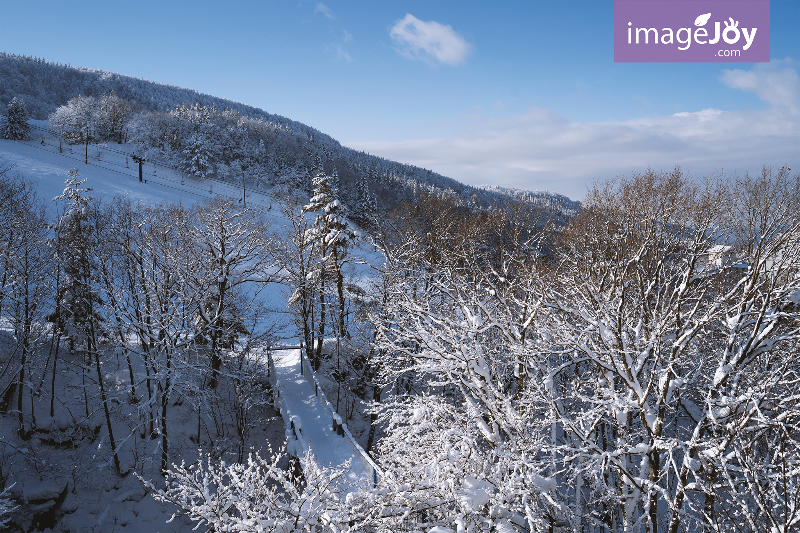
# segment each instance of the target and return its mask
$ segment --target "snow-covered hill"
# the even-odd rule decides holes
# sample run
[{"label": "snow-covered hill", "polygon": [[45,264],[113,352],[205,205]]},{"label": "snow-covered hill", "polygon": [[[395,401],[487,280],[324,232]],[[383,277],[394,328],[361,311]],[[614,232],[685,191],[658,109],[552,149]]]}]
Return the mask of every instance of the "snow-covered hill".
[{"label": "snow-covered hill", "polygon": [[574,203],[563,197],[544,191],[535,193],[535,198],[490,188],[469,186],[430,170],[389,160],[342,146],[338,141],[308,125],[240,103],[186,89],[101,70],[51,63],[43,59],[0,52],[0,111],[15,97],[23,99],[33,119],[44,120],[54,111],[75,96],[99,96],[113,91],[117,96],[135,103],[144,111],[168,112],[183,104],[205,106],[222,110],[228,109],[243,116],[269,124],[284,139],[275,141],[286,146],[281,156],[312,169],[316,156],[334,162],[339,171],[344,201],[355,199],[359,177],[366,176],[383,209],[389,209],[403,201],[413,201],[418,193],[425,192],[446,196],[474,208],[488,208],[507,203],[511,197],[528,199],[537,208],[553,209],[560,215],[567,216]]}]

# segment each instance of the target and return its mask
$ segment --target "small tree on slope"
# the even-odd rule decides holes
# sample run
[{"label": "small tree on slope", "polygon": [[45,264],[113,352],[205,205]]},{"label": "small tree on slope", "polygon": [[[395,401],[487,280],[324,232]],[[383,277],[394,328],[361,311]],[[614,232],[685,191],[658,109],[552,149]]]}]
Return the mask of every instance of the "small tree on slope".
[{"label": "small tree on slope", "polygon": [[28,115],[23,100],[15,97],[8,105],[7,115],[0,130],[0,137],[11,140],[28,140],[31,127],[28,123]]}]

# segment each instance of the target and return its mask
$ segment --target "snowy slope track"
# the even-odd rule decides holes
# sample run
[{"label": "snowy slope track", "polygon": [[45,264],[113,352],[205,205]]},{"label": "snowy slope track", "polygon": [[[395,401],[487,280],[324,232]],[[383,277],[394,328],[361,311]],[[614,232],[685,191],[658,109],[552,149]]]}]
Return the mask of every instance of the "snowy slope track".
[{"label": "snowy slope track", "polygon": [[[341,418],[330,410],[323,392],[319,386],[312,385],[315,381],[312,371],[302,356],[300,348],[288,348],[274,351],[271,371],[273,383],[277,390],[277,403],[286,426],[287,438],[287,448],[292,455],[298,456],[310,449],[320,467],[334,467],[351,460],[351,481],[365,476],[374,481],[380,473],[379,469],[353,438],[346,426],[342,424]],[[334,432],[334,421],[340,430]]]}]

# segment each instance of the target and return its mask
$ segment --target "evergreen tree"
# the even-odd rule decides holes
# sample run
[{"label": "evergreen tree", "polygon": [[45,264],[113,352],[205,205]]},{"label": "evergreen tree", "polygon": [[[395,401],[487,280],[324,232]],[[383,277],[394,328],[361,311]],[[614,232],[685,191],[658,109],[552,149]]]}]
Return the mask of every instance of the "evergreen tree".
[{"label": "evergreen tree", "polygon": [[199,133],[192,133],[186,142],[186,146],[183,151],[183,160],[181,164],[181,169],[198,178],[206,178],[212,171],[212,163],[213,155],[206,139]]},{"label": "evergreen tree", "polygon": [[[65,180],[66,186],[61,196],[54,199],[65,201],[68,205],[65,213],[56,224],[55,230],[63,246],[64,260],[62,264],[64,281],[63,290],[57,295],[58,315],[63,321],[71,352],[75,352],[76,346],[84,346],[88,364],[94,363],[108,430],[116,471],[120,473],[120,465],[110,417],[110,411],[101,368],[99,347],[103,318],[99,307],[104,304],[96,288],[98,267],[96,257],[99,247],[97,221],[97,210],[91,207],[92,197],[86,195],[92,189],[80,187],[87,181],[78,179],[78,168],[69,171],[69,177]],[[84,366],[84,384],[88,381],[86,373],[88,366]],[[88,400],[84,386],[84,394],[88,416]]]},{"label": "evergreen tree", "polygon": [[338,171],[334,168],[332,173],[330,177],[330,181],[331,187],[337,197],[340,198],[342,197],[339,194],[340,186],[340,182],[338,174]]},{"label": "evergreen tree", "polygon": [[66,186],[61,196],[54,199],[67,201],[67,209],[54,228],[63,247],[63,267],[65,280],[61,293],[58,297],[61,316],[64,321],[65,332],[70,341],[71,351],[75,346],[87,343],[90,331],[96,329],[102,319],[95,309],[96,305],[102,303],[98,294],[94,291],[93,284],[95,265],[93,254],[95,248],[89,213],[92,197],[85,195],[92,189],[80,187],[87,181],[78,179],[78,168],[69,170],[69,178],[65,180]]},{"label": "evergreen tree", "polygon": [[28,115],[23,100],[14,97],[8,105],[7,110],[7,115],[0,131],[0,136],[5,139],[16,140],[25,140],[29,138],[31,128],[28,122]]},{"label": "evergreen tree", "polygon": [[322,261],[320,265],[322,287],[320,291],[321,312],[319,341],[315,355],[316,359],[320,357],[324,330],[324,283],[327,274],[333,276],[336,282],[339,302],[338,324],[338,331],[340,335],[345,334],[343,277],[341,267],[346,256],[350,242],[356,237],[356,233],[350,225],[347,219],[347,209],[339,199],[330,177],[325,174],[320,166],[314,182],[315,187],[313,196],[303,208],[304,213],[317,212],[318,214],[312,227],[307,231],[306,238],[307,243],[318,243],[321,249]]},{"label": "evergreen tree", "polygon": [[366,174],[362,174],[357,185],[357,196],[353,215],[353,219],[361,223],[368,222],[374,215],[377,208],[377,203],[374,195],[370,192],[368,180]]}]

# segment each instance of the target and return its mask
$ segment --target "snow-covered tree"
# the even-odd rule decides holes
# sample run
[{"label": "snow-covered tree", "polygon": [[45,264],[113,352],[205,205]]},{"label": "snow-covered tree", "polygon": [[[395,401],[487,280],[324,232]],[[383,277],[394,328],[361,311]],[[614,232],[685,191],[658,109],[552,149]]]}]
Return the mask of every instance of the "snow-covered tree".
[{"label": "snow-covered tree", "polygon": [[316,308],[318,285],[316,275],[320,255],[317,243],[307,242],[306,236],[310,223],[302,213],[300,203],[292,196],[287,195],[279,200],[281,212],[288,223],[280,228],[275,238],[275,258],[285,277],[284,282],[291,292],[288,298],[288,306],[294,312],[297,326],[306,347],[310,350],[314,345],[315,324],[314,319],[320,311]]},{"label": "snow-covered tree", "polygon": [[15,97],[8,103],[6,115],[0,128],[0,137],[12,140],[25,140],[29,138],[31,128],[28,122],[28,114],[23,100]]},{"label": "snow-covered tree", "polygon": [[157,500],[171,503],[179,507],[172,517],[182,515],[213,531],[296,533],[315,532],[322,529],[337,532],[355,531],[354,514],[348,508],[348,491],[354,487],[348,479],[349,463],[327,468],[320,467],[308,452],[301,460],[303,471],[302,480],[294,478],[291,473],[279,465],[283,455],[274,453],[268,461],[252,453],[245,464],[227,464],[223,461],[213,463],[209,457],[201,455],[195,465],[174,465],[167,473],[167,487],[162,489],[146,482]]},{"label": "snow-covered tree", "polygon": [[[543,248],[525,242],[496,254],[450,245],[447,258],[411,255],[423,268],[389,268],[393,298],[375,322],[387,385],[395,385],[395,397],[384,404],[384,418],[394,430],[379,445],[381,462],[391,478],[415,471],[406,482],[419,488],[409,510],[439,502],[437,521],[453,512],[466,522],[493,519],[492,527],[522,531],[562,525],[576,530],[637,531],[789,531],[798,526],[799,402],[793,393],[799,369],[795,354],[800,340],[800,255],[799,178],[767,169],[759,176],[724,182],[690,182],[678,171],[665,174],[649,172],[592,190],[585,211]],[[470,459],[482,467],[471,481],[446,469],[451,460],[438,450],[454,449],[454,443],[434,442],[437,434],[467,439]],[[444,489],[483,490],[488,508],[472,512]],[[413,246],[403,242],[395,251],[400,265]],[[527,479],[517,492],[514,479]]]},{"label": "snow-covered tree", "polygon": [[54,229],[60,235],[66,249],[65,253],[63,293],[58,296],[58,304],[62,309],[62,315],[66,320],[66,334],[70,340],[71,352],[78,345],[83,345],[99,339],[102,319],[98,306],[102,301],[95,289],[95,236],[94,229],[91,225],[90,213],[92,197],[87,194],[92,189],[82,187],[86,180],[80,180],[77,169],[70,169],[64,192],[53,201],[65,201],[66,209]]},{"label": "snow-covered tree", "polygon": [[102,140],[111,140],[121,144],[127,140],[127,123],[134,115],[134,106],[128,101],[119,97],[112,91],[109,93],[105,93],[100,97],[96,103],[97,107],[95,111],[97,115],[97,129],[98,137]]},{"label": "snow-covered tree", "polygon": [[349,224],[346,207],[338,197],[338,191],[333,187],[330,177],[319,167],[314,183],[314,192],[307,205],[303,207],[303,213],[318,213],[315,221],[306,234],[306,241],[319,243],[323,262],[319,265],[321,286],[320,295],[321,306],[320,329],[315,357],[319,358],[321,354],[321,345],[324,335],[325,290],[324,288],[326,276],[331,275],[335,281],[337,289],[339,306],[337,319],[337,335],[341,336],[346,335],[345,318],[344,278],[342,271],[342,265],[346,258],[349,247],[357,235]]},{"label": "snow-covered tree", "polygon": [[484,264],[479,242],[450,252],[458,256],[450,263],[439,264],[432,275],[429,267],[414,269],[407,262],[423,260],[405,243],[386,259],[403,267],[386,266],[385,272],[389,275],[390,300],[373,319],[378,331],[376,349],[390,397],[380,408],[387,428],[377,446],[389,507],[404,509],[417,520],[409,525],[394,523],[396,530],[415,530],[420,522],[445,526],[459,523],[469,531],[533,531],[571,523],[556,481],[558,472],[540,453],[549,432],[544,423],[547,407],[532,386],[518,383],[519,363],[530,343],[530,320],[539,311],[536,305],[521,306],[513,298],[524,291],[521,285]]},{"label": "snow-covered tree", "polygon": [[194,223],[191,212],[179,205],[141,207],[118,201],[109,212],[105,235],[113,262],[103,272],[112,278],[103,284],[115,293],[108,303],[123,329],[131,332],[139,342],[139,349],[129,347],[142,358],[147,378],[145,383],[147,396],[140,401],[140,410],[146,415],[150,438],[161,437],[161,468],[164,473],[169,466],[170,440],[168,412],[175,394],[199,389],[205,373],[201,371],[197,378],[190,362],[197,356],[194,346],[193,322],[204,295],[196,280],[204,278],[191,229]]},{"label": "snow-covered tree", "polygon": [[368,178],[366,174],[362,174],[358,180],[357,189],[357,193],[355,205],[353,212],[353,218],[361,223],[365,223],[373,219],[377,211],[377,203],[375,197],[370,191]]},{"label": "snow-covered tree", "polygon": [[79,96],[72,99],[65,105],[58,108],[48,119],[49,126],[60,133],[64,141],[70,144],[81,144],[94,142],[97,137],[96,126],[95,101],[93,97]]},{"label": "snow-covered tree", "polygon": [[183,158],[181,166],[181,169],[193,176],[200,178],[205,178],[212,174],[213,168],[213,153],[207,138],[201,132],[194,132],[185,141],[185,146],[182,151]]},{"label": "snow-covered tree", "polygon": [[[41,391],[26,374],[33,359],[39,352],[45,336],[43,324],[45,311],[48,307],[51,286],[52,262],[52,251],[49,245],[49,230],[44,207],[36,197],[35,190],[31,184],[21,184],[15,201],[14,247],[7,280],[11,285],[8,304],[11,325],[16,333],[17,351],[20,357],[20,364],[17,394],[20,424],[19,428],[21,435],[26,435],[23,420],[23,392],[27,388],[31,395],[38,395]],[[35,413],[31,412],[31,423],[35,425]]]},{"label": "snow-covered tree", "polygon": [[24,416],[27,402],[23,403],[25,390],[33,396],[40,392],[30,377],[44,334],[42,324],[50,293],[52,254],[48,244],[49,231],[45,213],[45,208],[37,198],[35,183],[26,180],[20,175],[9,175],[0,167],[0,257],[0,318],[13,328],[14,336],[13,349],[9,350],[6,364],[0,373],[0,379],[9,374],[16,383],[17,413],[19,424],[18,431],[26,439],[36,422],[32,401],[29,416]]},{"label": "snow-covered tree", "polygon": [[272,261],[267,227],[259,209],[253,206],[240,208],[234,200],[218,197],[198,207],[196,223],[190,231],[203,265],[201,275],[196,282],[199,290],[204,296],[197,310],[196,335],[197,342],[209,344],[211,359],[211,375],[209,383],[212,389],[216,386],[222,362],[222,350],[233,348],[239,336],[248,333],[244,326],[245,316],[252,311],[255,300],[250,296],[237,305],[236,296],[242,292],[246,284],[255,285],[254,294],[258,293],[269,280],[269,271]]},{"label": "snow-covered tree", "polygon": [[[104,318],[100,308],[104,303],[98,292],[98,250],[100,239],[97,207],[92,205],[91,188],[81,188],[86,180],[80,180],[77,168],[69,170],[69,176],[65,181],[66,186],[62,194],[54,201],[65,201],[66,210],[54,228],[63,246],[64,260],[62,264],[63,272],[63,291],[58,295],[56,304],[59,308],[59,315],[65,327],[64,333],[69,339],[70,353],[82,346],[89,364],[94,363],[108,430],[110,445],[116,469],[120,473],[120,465],[100,361],[100,341],[103,336],[103,326]],[[86,408],[88,417],[88,402]]]},{"label": "snow-covered tree", "polygon": [[[670,174],[647,173],[591,192],[586,214],[567,236],[563,274],[550,286],[551,314],[539,327],[548,333],[546,343],[553,352],[544,391],[550,399],[554,424],[562,429],[553,438],[554,454],[565,459],[573,483],[587,491],[575,504],[602,517],[606,527],[676,531],[701,525],[723,530],[748,522],[752,531],[773,529],[792,513],[757,511],[751,496],[732,499],[753,475],[762,485],[776,487],[779,457],[763,454],[762,443],[795,433],[798,404],[783,392],[792,386],[797,365],[789,355],[795,350],[800,333],[797,311],[785,304],[800,286],[797,236],[800,229],[798,183],[785,168],[774,174],[767,169],[759,178],[738,178],[731,187],[721,183],[693,185],[677,171]],[[758,455],[763,462],[757,471],[751,471],[733,455],[734,448]],[[711,261],[722,243],[730,243],[733,260]],[[733,511],[733,501],[749,502]],[[603,503],[593,511],[591,502]]]}]

